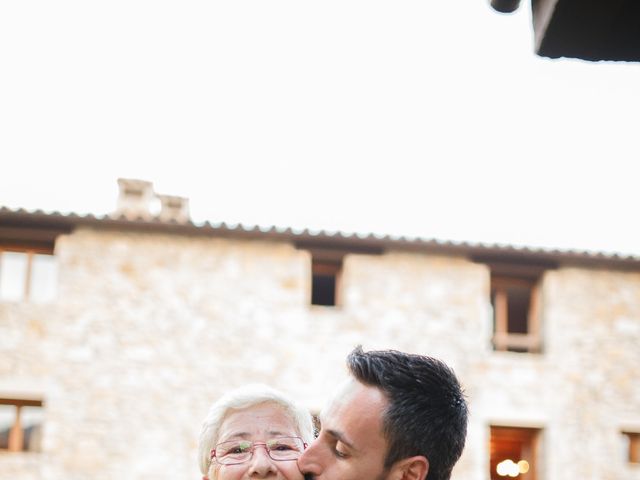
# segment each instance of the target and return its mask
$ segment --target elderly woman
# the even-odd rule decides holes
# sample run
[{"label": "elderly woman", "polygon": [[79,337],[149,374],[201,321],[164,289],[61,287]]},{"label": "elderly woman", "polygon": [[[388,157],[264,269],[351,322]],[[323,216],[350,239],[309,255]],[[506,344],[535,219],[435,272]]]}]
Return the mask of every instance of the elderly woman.
[{"label": "elderly woman", "polygon": [[303,480],[296,461],[304,449],[313,440],[313,429],[311,416],[309,412],[299,407],[280,392],[263,385],[249,385],[227,393],[213,404],[203,424],[198,447],[200,469],[203,475],[203,480],[238,480],[267,478],[277,480]]}]

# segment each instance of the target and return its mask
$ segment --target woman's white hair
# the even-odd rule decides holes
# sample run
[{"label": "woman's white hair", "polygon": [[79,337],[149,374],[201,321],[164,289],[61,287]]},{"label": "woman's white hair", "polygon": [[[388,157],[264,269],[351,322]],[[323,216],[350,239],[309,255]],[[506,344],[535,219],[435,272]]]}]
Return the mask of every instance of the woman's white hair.
[{"label": "woman's white hair", "polygon": [[203,475],[208,475],[208,469],[210,465],[210,452],[218,442],[219,429],[230,410],[242,410],[259,404],[270,403],[280,406],[290,417],[297,432],[305,443],[309,444],[314,438],[314,432],[311,414],[305,409],[296,404],[284,394],[266,385],[260,384],[250,384],[228,392],[213,403],[203,423],[198,444],[198,457],[200,469]]}]

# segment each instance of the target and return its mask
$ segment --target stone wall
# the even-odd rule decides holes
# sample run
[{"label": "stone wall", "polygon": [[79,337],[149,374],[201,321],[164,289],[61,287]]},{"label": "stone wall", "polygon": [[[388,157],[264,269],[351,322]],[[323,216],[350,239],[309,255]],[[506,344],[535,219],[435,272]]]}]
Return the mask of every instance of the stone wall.
[{"label": "stone wall", "polygon": [[393,348],[437,356],[455,368],[466,387],[472,412],[467,450],[454,473],[454,480],[484,480],[488,478],[488,429],[491,424],[543,427],[544,479],[570,478],[597,479],[640,479],[640,469],[626,466],[620,430],[640,426],[640,275],[573,268],[547,272],[543,285],[544,353],[534,355],[492,351],[488,268],[461,258],[397,252],[380,255],[347,255],[342,278],[343,302],[339,308],[310,306],[310,254],[285,243],[83,229],[59,238],[56,248],[60,276],[58,301],[54,305],[0,304],[0,393],[15,392],[42,396],[46,402],[43,453],[0,454],[0,479],[23,480],[137,480],[148,477],[177,480],[198,478],[195,451],[199,428],[211,402],[227,389],[257,380],[287,391],[315,412],[319,410],[344,374],[344,357],[356,344],[371,348]]}]

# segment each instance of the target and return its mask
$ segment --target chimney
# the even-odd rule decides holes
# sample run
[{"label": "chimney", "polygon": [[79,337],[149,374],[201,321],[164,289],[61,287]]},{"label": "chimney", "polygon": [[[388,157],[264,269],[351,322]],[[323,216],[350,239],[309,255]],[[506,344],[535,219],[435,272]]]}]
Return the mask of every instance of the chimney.
[{"label": "chimney", "polygon": [[153,184],[147,181],[132,179],[128,179],[118,178],[119,193],[116,210],[113,216],[123,216],[129,220],[142,219],[148,220],[152,218],[151,208],[155,197],[153,190]]},{"label": "chimney", "polygon": [[178,196],[164,195],[157,194],[157,198],[160,200],[161,208],[159,218],[162,221],[174,221],[180,223],[184,223],[189,222],[190,218],[189,211],[189,202],[188,198]]}]

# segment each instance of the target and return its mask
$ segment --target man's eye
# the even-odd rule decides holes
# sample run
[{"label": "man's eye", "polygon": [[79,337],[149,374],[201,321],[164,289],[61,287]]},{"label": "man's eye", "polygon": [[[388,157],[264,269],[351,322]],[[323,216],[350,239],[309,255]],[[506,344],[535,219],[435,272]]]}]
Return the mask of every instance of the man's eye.
[{"label": "man's eye", "polygon": [[333,451],[336,457],[340,458],[344,458],[348,457],[348,454],[345,452],[341,450],[336,446],[333,449]]}]

